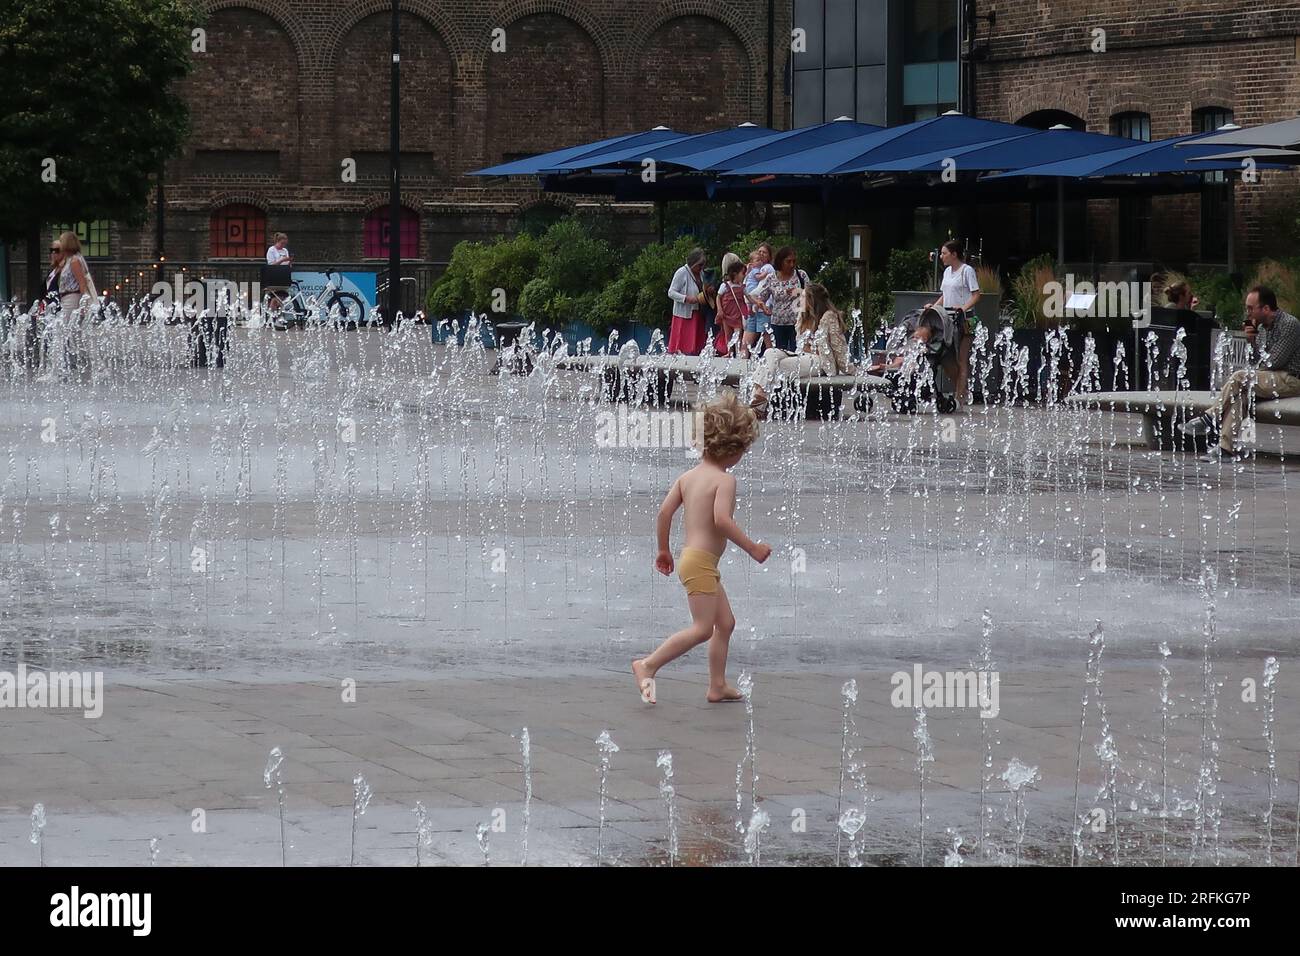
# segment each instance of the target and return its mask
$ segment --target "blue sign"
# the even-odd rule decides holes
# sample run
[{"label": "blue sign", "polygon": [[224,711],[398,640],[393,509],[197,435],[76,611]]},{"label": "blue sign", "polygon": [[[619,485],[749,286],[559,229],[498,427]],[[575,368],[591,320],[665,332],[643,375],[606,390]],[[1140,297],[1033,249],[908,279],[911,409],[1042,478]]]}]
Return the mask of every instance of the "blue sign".
[{"label": "blue sign", "polygon": [[[367,314],[377,307],[377,276],[375,272],[342,272],[337,274],[338,291],[353,293],[364,302]],[[319,297],[327,285],[328,278],[325,272],[307,272],[294,270],[292,274],[293,281],[297,281],[305,296],[310,297]]]}]

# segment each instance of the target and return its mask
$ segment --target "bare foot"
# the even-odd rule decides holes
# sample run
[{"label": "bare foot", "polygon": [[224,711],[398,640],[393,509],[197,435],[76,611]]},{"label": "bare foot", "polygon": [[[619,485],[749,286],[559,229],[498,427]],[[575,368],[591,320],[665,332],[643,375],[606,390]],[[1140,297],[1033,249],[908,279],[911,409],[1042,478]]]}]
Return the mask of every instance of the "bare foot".
[{"label": "bare foot", "polygon": [[632,661],[631,668],[643,703],[656,704],[655,682],[648,669],[645,665],[644,658]]},{"label": "bare foot", "polygon": [[735,701],[743,700],[743,696],[738,689],[728,683],[719,692],[711,688],[708,692],[706,696],[707,701],[711,703]]}]

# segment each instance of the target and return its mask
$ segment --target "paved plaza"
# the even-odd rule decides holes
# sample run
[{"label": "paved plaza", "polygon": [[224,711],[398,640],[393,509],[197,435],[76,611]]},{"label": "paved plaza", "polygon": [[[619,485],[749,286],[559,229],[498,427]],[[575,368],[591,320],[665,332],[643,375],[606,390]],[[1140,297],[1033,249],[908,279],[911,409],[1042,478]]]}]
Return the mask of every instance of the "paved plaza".
[{"label": "paved plaza", "polygon": [[[414,865],[471,864],[490,862],[538,864],[825,864],[849,858],[836,820],[855,807],[864,821],[853,842],[867,863],[1070,863],[1079,811],[1078,859],[1089,865],[1178,863],[1295,862],[1300,683],[1296,625],[1300,577],[1291,542],[1296,498],[1290,458],[1264,454],[1242,466],[1205,466],[1188,453],[1148,451],[1132,417],[1052,408],[975,407],[951,419],[887,414],[837,422],[771,422],[739,468],[738,522],[775,551],[761,568],[732,548],[720,568],[738,618],[728,674],[752,676],[753,756],[746,704],[707,705],[703,649],[662,671],[655,708],[640,703],[627,665],[688,620],[679,583],[653,573],[653,515],[673,476],[692,462],[684,448],[599,447],[592,437],[602,412],[598,377],[539,366],[532,378],[488,375],[494,353],[430,343],[427,326],[395,332],[238,331],[225,370],[185,368],[179,332],[131,330],[90,347],[90,369],[65,382],[41,382],[7,367],[0,396],[0,670],[103,672],[103,716],[52,708],[0,707],[0,862],[147,866],[154,837],[159,865],[280,864],[277,792],[262,779],[271,748],[281,748],[287,863]],[[896,703],[894,674],[993,669],[999,675],[996,717],[944,700],[924,711]],[[768,819],[755,855],[744,844],[755,798]],[[355,775],[375,793],[352,839]],[[657,757],[672,752],[672,822]],[[602,808],[599,733],[613,738]],[[36,802],[47,812],[40,849],[29,841]],[[1013,760],[1038,771],[1016,794]],[[427,809],[426,843],[418,840],[416,801]]]}]

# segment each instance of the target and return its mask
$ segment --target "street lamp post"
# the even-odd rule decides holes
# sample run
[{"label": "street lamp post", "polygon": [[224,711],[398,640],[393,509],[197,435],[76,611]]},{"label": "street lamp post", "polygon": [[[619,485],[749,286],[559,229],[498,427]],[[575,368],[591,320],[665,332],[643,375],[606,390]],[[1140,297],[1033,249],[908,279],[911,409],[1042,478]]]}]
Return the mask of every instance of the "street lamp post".
[{"label": "street lamp post", "polygon": [[395,322],[399,301],[399,292],[401,284],[401,255],[400,152],[400,121],[399,98],[400,63],[399,32],[399,0],[391,0],[391,68],[390,103],[390,207],[388,237],[389,241],[389,261],[387,295],[384,305],[384,317],[387,325]]}]

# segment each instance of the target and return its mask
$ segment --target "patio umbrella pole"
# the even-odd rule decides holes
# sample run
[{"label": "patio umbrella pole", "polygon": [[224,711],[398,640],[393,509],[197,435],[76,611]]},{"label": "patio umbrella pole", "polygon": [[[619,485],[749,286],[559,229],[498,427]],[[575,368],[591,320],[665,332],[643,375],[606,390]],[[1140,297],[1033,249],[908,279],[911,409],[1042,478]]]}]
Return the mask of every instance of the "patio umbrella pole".
[{"label": "patio umbrella pole", "polygon": [[1235,272],[1235,180],[1232,173],[1227,173],[1228,194],[1227,213],[1227,270],[1230,275]]},{"label": "patio umbrella pole", "polygon": [[1063,266],[1065,258],[1065,198],[1065,179],[1057,178],[1057,267]]}]

